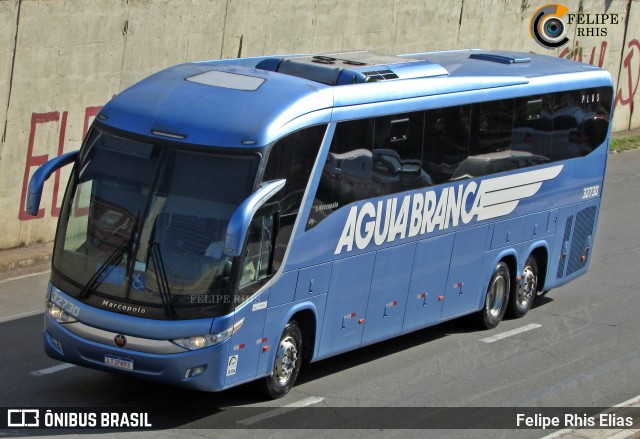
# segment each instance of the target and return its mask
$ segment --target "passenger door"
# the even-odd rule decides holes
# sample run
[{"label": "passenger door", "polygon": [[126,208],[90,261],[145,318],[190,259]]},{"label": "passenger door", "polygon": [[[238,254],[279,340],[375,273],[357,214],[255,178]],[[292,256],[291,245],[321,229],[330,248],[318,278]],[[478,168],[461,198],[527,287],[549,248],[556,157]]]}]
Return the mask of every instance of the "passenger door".
[{"label": "passenger door", "polygon": [[456,317],[476,310],[477,306],[481,301],[480,296],[484,295],[487,287],[481,280],[485,278],[482,272],[483,258],[489,226],[485,225],[471,229],[457,232],[455,236],[442,314],[441,318],[446,319]]},{"label": "passenger door", "polygon": [[262,347],[262,339],[268,304],[269,290],[260,291],[269,279],[271,275],[275,236],[277,229],[278,214],[277,207],[262,208],[251,222],[241,259],[241,264],[236,271],[239,275],[239,286],[233,298],[242,304],[237,308],[233,325],[242,324],[231,337],[229,355],[227,362],[225,385],[237,384],[255,378]]},{"label": "passenger door", "polygon": [[361,343],[365,317],[375,258],[375,252],[364,254],[339,260],[334,262],[330,284],[325,315],[320,344],[319,356],[324,357],[343,352],[359,347]]},{"label": "passenger door", "polygon": [[366,320],[363,337],[362,344],[368,344],[398,335],[401,333],[411,274],[412,263],[416,247],[415,243],[411,243],[377,251],[366,315]]},{"label": "passenger door", "polygon": [[403,328],[403,332],[408,332],[434,324],[440,320],[445,297],[447,278],[455,234],[454,233],[423,240],[417,243],[410,286],[407,301]]}]

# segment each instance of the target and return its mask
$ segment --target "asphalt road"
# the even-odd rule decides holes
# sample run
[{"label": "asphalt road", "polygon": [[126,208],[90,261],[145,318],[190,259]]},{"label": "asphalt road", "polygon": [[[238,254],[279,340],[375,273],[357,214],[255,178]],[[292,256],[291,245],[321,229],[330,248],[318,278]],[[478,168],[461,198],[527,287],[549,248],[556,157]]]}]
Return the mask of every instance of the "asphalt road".
[{"label": "asphalt road", "polygon": [[[187,391],[78,367],[54,368],[62,364],[45,357],[42,348],[42,306],[48,274],[27,273],[18,279],[0,278],[0,407],[141,407],[194,405],[211,408],[175,422],[174,429],[135,435],[149,437],[186,437],[208,435],[244,438],[248,432],[240,430],[217,432],[188,429],[192,426],[215,425],[217,420],[249,425],[252,419],[248,412],[215,409],[235,407],[279,407],[289,404],[335,407],[330,413],[338,418],[346,407],[542,407],[611,406],[640,395],[640,263],[640,150],[610,156],[600,221],[589,272],[577,280],[538,299],[533,309],[522,319],[504,321],[493,331],[477,331],[463,318],[310,365],[302,371],[297,385],[285,399],[263,402],[249,384],[217,394]],[[458,430],[381,430],[369,431],[349,431],[351,437],[540,437],[550,432],[537,430]],[[344,436],[344,431],[324,429],[313,433],[317,437]],[[262,437],[282,437],[282,430],[252,431]],[[489,343],[484,339],[514,330],[515,334]],[[309,435],[297,430],[287,430],[286,436]],[[293,410],[278,423],[298,416]],[[4,432],[28,436],[27,430]],[[10,318],[20,313],[27,317]]]}]

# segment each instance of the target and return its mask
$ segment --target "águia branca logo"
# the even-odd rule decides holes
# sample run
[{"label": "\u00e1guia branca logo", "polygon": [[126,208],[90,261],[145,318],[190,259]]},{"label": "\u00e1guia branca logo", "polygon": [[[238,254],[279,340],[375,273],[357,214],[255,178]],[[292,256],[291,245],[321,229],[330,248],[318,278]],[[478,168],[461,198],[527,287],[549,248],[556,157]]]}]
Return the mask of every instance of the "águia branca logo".
[{"label": "\u00e1guia branca logo", "polygon": [[563,169],[563,164],[551,167],[504,176],[485,179],[480,182],[472,181],[444,188],[439,195],[433,190],[415,193],[401,197],[395,197],[351,207],[334,254],[353,251],[354,244],[360,250],[365,249],[372,241],[377,245],[426,234],[462,224],[468,224],[473,220],[480,221],[508,215],[514,211],[522,199],[531,197],[539,191],[544,181],[556,178]]}]

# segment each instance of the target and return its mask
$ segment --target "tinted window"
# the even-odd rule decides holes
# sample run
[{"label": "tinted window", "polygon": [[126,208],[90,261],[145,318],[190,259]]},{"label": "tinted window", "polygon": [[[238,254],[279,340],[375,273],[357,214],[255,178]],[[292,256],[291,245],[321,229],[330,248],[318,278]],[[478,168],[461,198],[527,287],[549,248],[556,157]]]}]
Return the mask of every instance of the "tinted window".
[{"label": "tinted window", "polygon": [[470,178],[511,170],[511,139],[513,123],[513,99],[473,104],[471,111],[471,121],[469,141],[469,155],[458,167],[454,172],[453,179]]},{"label": "tinted window", "polygon": [[331,146],[323,170],[311,213],[306,228],[311,229],[336,209],[355,201],[404,191],[427,186],[432,184],[432,179],[423,168],[422,157],[423,152],[424,112],[416,112],[342,122],[337,124]]},{"label": "tinted window", "polygon": [[274,271],[276,271],[281,263],[288,244],[299,208],[326,130],[326,125],[320,125],[301,130],[287,136],[275,143],[270,151],[263,177],[263,181],[267,181],[285,178],[286,182],[284,188],[273,197],[271,201],[280,203],[280,228],[276,240],[276,247],[274,257]]},{"label": "tinted window", "polygon": [[375,118],[375,127],[374,148],[372,154],[373,165],[372,178],[377,193],[381,195],[400,192],[430,185],[432,181],[428,174],[422,170],[422,152],[424,117],[424,112],[416,112],[390,116]]},{"label": "tinted window", "polygon": [[489,154],[502,151],[509,150],[511,146],[511,138],[513,123],[513,99],[487,102],[472,105],[472,122],[469,153],[470,156]]},{"label": "tinted window", "polygon": [[608,133],[612,95],[612,88],[608,87],[602,87],[597,89],[590,89],[585,91],[581,97],[584,113],[582,136],[582,147],[581,151],[583,156],[588,154],[604,142]]},{"label": "tinted window", "polygon": [[553,134],[551,138],[551,149],[549,153],[550,160],[553,161],[579,157],[581,153],[582,133],[583,129],[584,111],[581,104],[582,98],[582,91],[567,91],[555,94],[554,103],[555,103],[552,117],[553,121]]},{"label": "tinted window", "polygon": [[435,184],[449,181],[460,164],[468,155],[468,148],[470,124],[470,106],[451,107],[431,110],[426,111],[426,122],[423,163],[423,167],[430,176]]},{"label": "tinted window", "polygon": [[310,217],[307,222],[306,229],[313,227],[332,212],[345,205],[355,201],[377,195],[376,186],[372,183],[373,159],[374,119],[364,119],[352,121],[342,122],[337,124],[327,158],[322,170],[320,182],[315,197]]},{"label": "tinted window", "polygon": [[604,142],[608,133],[612,95],[612,89],[608,87],[595,88],[554,93],[555,104],[553,112],[553,124],[552,147],[549,157],[552,161],[583,156],[587,155]]},{"label": "tinted window", "polygon": [[428,110],[338,123],[306,228],[310,229],[336,210],[355,201],[410,190],[460,179],[478,177],[586,155],[602,144],[608,132],[612,92],[610,86],[594,89],[553,93]]},{"label": "tinted window", "polygon": [[272,200],[281,203],[281,216],[297,212],[314,164],[327,126],[323,125],[309,128],[290,134],[277,142],[270,151],[263,177],[263,182],[283,178],[287,181],[284,187]]},{"label": "tinted window", "polygon": [[331,145],[331,152],[335,154],[340,154],[347,153],[354,150],[361,149],[365,149],[371,151],[373,147],[374,131],[374,119],[362,119],[338,123],[335,130]]},{"label": "tinted window", "polygon": [[512,163],[515,169],[549,162],[549,157],[551,153],[551,139],[553,131],[553,109],[554,105],[553,94],[546,94],[515,99],[515,117],[512,135]]}]

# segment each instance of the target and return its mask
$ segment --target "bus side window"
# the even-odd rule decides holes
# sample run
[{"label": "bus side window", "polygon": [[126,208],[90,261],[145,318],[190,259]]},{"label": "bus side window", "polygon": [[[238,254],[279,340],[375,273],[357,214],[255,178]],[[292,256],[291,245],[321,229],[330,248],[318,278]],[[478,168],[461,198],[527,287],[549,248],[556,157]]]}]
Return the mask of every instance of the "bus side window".
[{"label": "bus side window", "polygon": [[422,150],[424,118],[424,112],[415,112],[375,118],[375,125],[374,148],[372,152],[373,164],[372,179],[380,194],[390,194],[433,185],[432,179],[422,168]]},{"label": "bus side window", "polygon": [[551,140],[552,144],[550,156],[551,161],[561,160],[579,157],[581,153],[584,113],[581,102],[583,92],[574,90],[556,93],[554,98],[555,102],[553,113],[553,134]]},{"label": "bus side window", "polygon": [[423,162],[423,168],[432,179],[434,184],[448,182],[453,176],[455,171],[468,154],[470,111],[470,105],[460,106],[429,110],[425,112],[426,116]]},{"label": "bus side window", "polygon": [[380,195],[379,188],[372,182],[373,162],[373,152],[372,154],[374,119],[361,119],[337,123],[336,127],[326,162],[323,167],[320,182],[314,198],[312,209],[306,225],[306,231],[315,226],[334,211],[352,202]]},{"label": "bus side window", "polygon": [[552,94],[546,94],[515,99],[515,118],[512,136],[512,163],[515,168],[522,168],[550,162],[551,142],[553,130],[553,121],[552,116],[554,103]]},{"label": "bus side window", "polygon": [[612,96],[612,87],[601,87],[599,88],[586,90],[582,97],[584,113],[582,143],[582,148],[581,153],[585,157],[604,142],[608,133],[610,120],[610,112]]},{"label": "bus side window", "polygon": [[278,269],[283,259],[302,200],[327,127],[326,125],[319,125],[306,128],[288,135],[276,142],[270,150],[262,181],[268,181],[278,179],[287,179],[284,188],[273,197],[269,202],[278,202],[280,206],[280,226],[276,241],[274,257],[274,272]]},{"label": "bus side window", "polygon": [[513,122],[513,99],[476,103],[472,105],[469,150],[469,157],[461,163],[454,173],[453,179],[470,178],[511,170],[511,141]]}]

